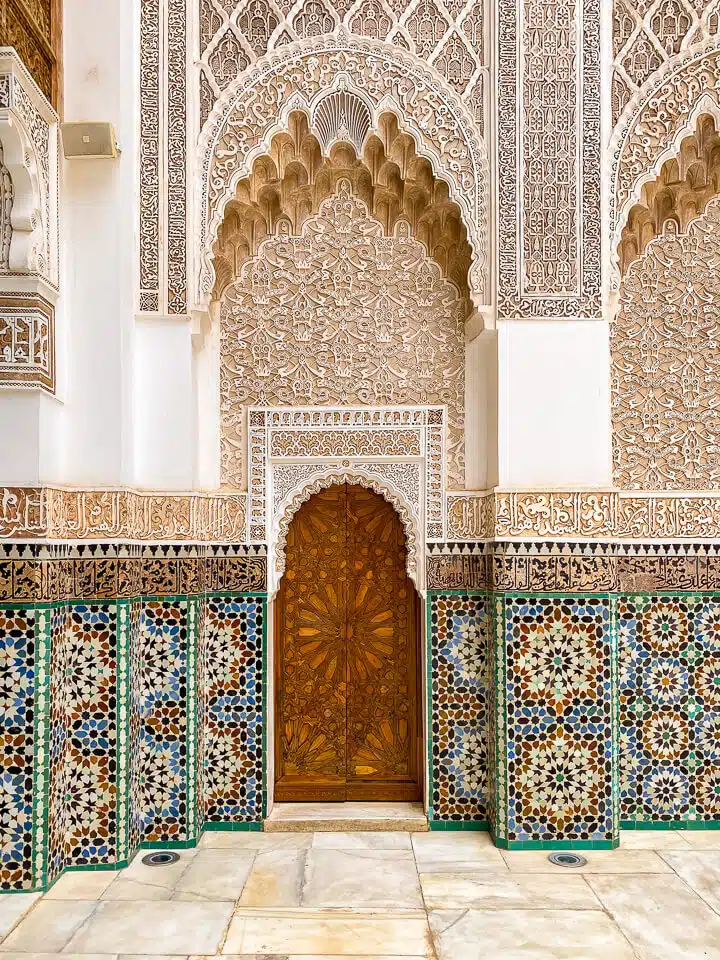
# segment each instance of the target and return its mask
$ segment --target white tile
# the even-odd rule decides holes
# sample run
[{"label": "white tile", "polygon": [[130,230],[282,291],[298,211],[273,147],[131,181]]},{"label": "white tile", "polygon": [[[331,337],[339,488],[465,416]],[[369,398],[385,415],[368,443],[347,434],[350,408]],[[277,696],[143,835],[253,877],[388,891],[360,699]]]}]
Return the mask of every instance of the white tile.
[{"label": "white tile", "polygon": [[473,873],[435,873],[421,874],[420,879],[425,905],[427,909],[451,909],[460,908],[545,910],[552,909],[601,909],[600,904],[583,877],[578,875],[562,876],[487,873],[483,870]]},{"label": "white tile", "polygon": [[610,918],[601,911],[562,910],[544,911],[502,910],[432,910],[429,915],[438,960],[478,960],[486,957],[490,960],[583,960],[634,960],[632,949]]},{"label": "white tile", "polygon": [[590,876],[587,880],[601,901],[635,949],[638,957],[644,960],[717,960],[720,956],[720,917],[716,914],[676,876],[645,876]]},{"label": "white tile", "polygon": [[[0,952],[59,952],[98,906],[98,901],[67,901],[43,899],[35,905],[31,912],[22,920],[0,945]],[[104,953],[115,952],[104,948],[89,952]]]},{"label": "white tile", "polygon": [[587,859],[587,864],[582,867],[571,868],[554,865],[548,859],[549,852],[544,851],[501,851],[503,858],[512,872],[523,873],[554,873],[611,874],[672,873],[671,869],[657,853],[651,850],[629,850],[618,849],[597,851],[580,851],[582,856]]},{"label": "white tile", "polygon": [[414,858],[411,850],[326,850],[313,847],[308,856],[301,902],[303,906],[330,908],[335,907],[374,907],[392,909],[422,908],[423,902]]},{"label": "white tile", "polygon": [[430,956],[429,933],[425,911],[318,910],[308,909],[250,910],[241,908],[237,910],[231,922],[222,954],[265,954],[326,956]]},{"label": "white tile", "polygon": [[34,892],[27,893],[0,894],[0,939],[6,936],[21,918],[36,902],[42,894]]},{"label": "white tile", "polygon": [[224,902],[121,902],[101,901],[96,912],[68,944],[68,952],[98,952],[101,948],[106,952],[149,955],[190,954],[216,954],[232,912],[232,904]]}]

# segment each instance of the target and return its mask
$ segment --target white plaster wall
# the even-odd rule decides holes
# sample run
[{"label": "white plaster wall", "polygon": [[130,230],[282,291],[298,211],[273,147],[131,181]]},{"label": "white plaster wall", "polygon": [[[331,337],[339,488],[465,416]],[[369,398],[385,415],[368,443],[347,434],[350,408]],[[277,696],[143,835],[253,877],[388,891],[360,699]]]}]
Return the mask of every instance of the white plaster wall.
[{"label": "white plaster wall", "polygon": [[478,336],[466,343],[466,399],[465,432],[466,488],[470,490],[486,490],[497,484],[498,474],[497,430],[498,408],[497,356],[497,331],[485,330]]},{"label": "white plaster wall", "polygon": [[40,409],[42,397],[38,392],[8,390],[0,392],[0,482],[10,486],[37,485],[41,480],[40,423],[41,416]]},{"label": "white plaster wall", "polygon": [[119,159],[63,161],[61,201],[61,250],[62,254],[61,303],[67,362],[67,379],[63,390],[65,426],[63,452],[54,474],[45,480],[83,485],[115,485],[128,482],[131,475],[131,382],[133,342],[137,209],[136,186],[136,140],[137,26],[139,22],[136,0],[64,0],[64,120],[110,121],[114,123],[122,153]]},{"label": "white plaster wall", "polygon": [[146,318],[137,322],[133,387],[134,423],[134,469],[133,485],[143,488],[166,490],[191,490],[194,484],[196,417],[193,389],[193,352],[190,320],[186,318]]},{"label": "white plaster wall", "polygon": [[499,484],[501,488],[582,487],[607,486],[611,484],[610,386],[609,329],[605,321],[536,321],[500,323],[498,331],[499,410]]}]

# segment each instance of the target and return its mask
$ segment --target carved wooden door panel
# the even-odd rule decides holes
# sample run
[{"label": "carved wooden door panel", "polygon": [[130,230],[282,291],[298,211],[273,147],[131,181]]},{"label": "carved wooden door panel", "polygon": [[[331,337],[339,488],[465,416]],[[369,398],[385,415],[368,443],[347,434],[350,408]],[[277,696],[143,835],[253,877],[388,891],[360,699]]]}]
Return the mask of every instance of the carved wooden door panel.
[{"label": "carved wooden door panel", "polygon": [[286,551],[286,569],[278,596],[275,636],[276,730],[275,740],[276,800],[421,800],[421,716],[419,707],[418,608],[416,592],[406,573],[404,528],[391,504],[363,487],[344,484],[318,493],[299,509],[289,528]]}]

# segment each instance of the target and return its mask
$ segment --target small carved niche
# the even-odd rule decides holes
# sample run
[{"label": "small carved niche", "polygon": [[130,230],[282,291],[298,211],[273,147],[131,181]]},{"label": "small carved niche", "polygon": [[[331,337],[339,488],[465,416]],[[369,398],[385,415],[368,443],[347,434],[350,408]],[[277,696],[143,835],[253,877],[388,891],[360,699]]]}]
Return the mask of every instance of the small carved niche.
[{"label": "small carved niche", "polygon": [[320,113],[316,134],[305,111],[291,112],[287,130],[273,137],[268,153],[255,160],[250,176],[239,182],[234,199],[228,203],[213,251],[216,281],[213,296],[218,300],[227,286],[238,276],[241,264],[255,255],[264,238],[281,233],[299,236],[303,222],[318,212],[322,201],[335,194],[339,180],[350,180],[354,195],[364,201],[372,215],[382,224],[386,236],[412,236],[421,241],[446,278],[454,281],[464,299],[468,297],[468,273],[473,256],[459,207],[450,197],[448,184],[435,176],[428,160],[418,155],[413,138],[401,130],[394,113],[382,113],[374,130],[362,110],[345,96]]},{"label": "small carved niche", "polygon": [[630,264],[643,254],[649,242],[659,236],[685,232],[689,223],[703,213],[709,201],[720,192],[720,137],[713,117],[705,114],[698,119],[695,132],[682,140],[677,156],[665,162],[657,179],[642,186],[641,202],[632,207],[621,236],[619,251],[621,274],[625,274]]}]

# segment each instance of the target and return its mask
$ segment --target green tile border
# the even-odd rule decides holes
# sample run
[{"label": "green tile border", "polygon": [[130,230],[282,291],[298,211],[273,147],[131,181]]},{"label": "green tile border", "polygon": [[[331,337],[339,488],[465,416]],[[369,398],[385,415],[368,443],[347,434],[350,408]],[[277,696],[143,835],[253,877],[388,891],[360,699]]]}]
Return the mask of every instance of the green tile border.
[{"label": "green tile border", "polygon": [[35,616],[35,667],[33,707],[34,738],[33,743],[33,796],[32,845],[31,849],[32,863],[31,881],[33,888],[46,886],[48,879],[49,802],[51,699],[50,681],[51,659],[51,632],[53,607],[32,608]]},{"label": "green tile border", "polygon": [[620,830],[672,831],[687,831],[720,830],[720,819],[716,820],[704,820],[647,821],[629,820],[620,820]]},{"label": "green tile border", "polygon": [[490,833],[490,822],[486,820],[478,821],[450,821],[432,820],[428,819],[428,825],[430,832],[481,832]]},{"label": "green tile border", "polygon": [[552,851],[575,850],[606,850],[617,849],[620,845],[620,838],[612,840],[594,841],[577,840],[515,841],[500,839],[493,840],[497,848],[511,851]]}]

